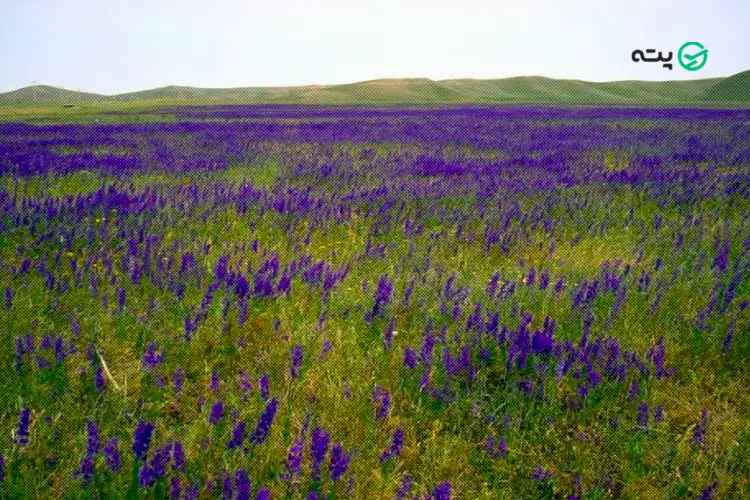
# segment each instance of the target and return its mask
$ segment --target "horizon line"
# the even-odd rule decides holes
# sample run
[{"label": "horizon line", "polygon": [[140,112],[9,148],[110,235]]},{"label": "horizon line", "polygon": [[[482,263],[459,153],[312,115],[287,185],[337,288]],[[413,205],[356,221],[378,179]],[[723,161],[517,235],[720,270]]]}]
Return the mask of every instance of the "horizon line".
[{"label": "horizon line", "polygon": [[205,90],[259,89],[286,89],[319,88],[353,85],[367,83],[398,81],[426,81],[436,83],[456,81],[495,81],[519,78],[541,78],[552,80],[593,83],[610,83],[643,82],[649,83],[678,82],[719,79],[726,78],[749,70],[745,70],[730,75],[714,76],[702,78],[653,80],[637,79],[597,80],[588,80],[577,78],[560,78],[541,75],[519,75],[490,78],[464,77],[437,79],[416,76],[406,77],[386,77],[338,83],[316,83],[289,85],[263,85],[229,86],[225,87],[217,86],[206,87],[183,84],[169,84],[142,88],[109,94],[99,92],[42,83],[36,83],[6,90],[0,90],[0,95],[35,87],[47,87],[61,90],[91,94],[107,97],[111,97],[172,87]]}]

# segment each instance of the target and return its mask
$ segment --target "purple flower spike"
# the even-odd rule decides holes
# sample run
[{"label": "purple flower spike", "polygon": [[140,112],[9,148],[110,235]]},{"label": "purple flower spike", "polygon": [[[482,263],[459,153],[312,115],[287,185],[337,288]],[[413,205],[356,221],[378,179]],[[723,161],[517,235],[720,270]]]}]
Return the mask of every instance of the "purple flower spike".
[{"label": "purple flower spike", "polygon": [[238,469],[235,473],[236,500],[250,500],[252,485],[251,481],[245,469]]},{"label": "purple flower spike", "polygon": [[343,447],[342,443],[338,443],[333,446],[331,453],[329,468],[331,476],[331,480],[334,482],[338,482],[346,472],[352,459],[352,453],[346,453]]},{"label": "purple flower spike", "polygon": [[303,353],[301,345],[297,344],[292,348],[290,366],[290,375],[293,380],[299,378],[303,360]]},{"label": "purple flower spike", "polygon": [[272,423],[273,423],[278,406],[278,400],[273,398],[266,406],[260,417],[254,432],[250,436],[250,441],[255,444],[258,445],[262,444],[268,437]]},{"label": "purple flower spike", "polygon": [[648,427],[649,419],[649,407],[647,403],[640,403],[638,406],[638,411],[636,419],[639,426],[646,428]]},{"label": "purple flower spike", "polygon": [[259,382],[259,388],[261,397],[267,401],[270,396],[270,382],[268,374],[263,374]]},{"label": "purple flower spike", "polygon": [[380,458],[380,462],[385,462],[400,455],[403,448],[404,440],[405,435],[403,430],[400,426],[394,432],[390,446],[381,454]]},{"label": "purple flower spike", "polygon": [[508,453],[508,450],[506,438],[502,436],[498,439],[496,439],[492,436],[488,436],[486,443],[486,448],[489,455],[495,459],[500,459],[506,457]]},{"label": "purple flower spike", "polygon": [[95,470],[94,456],[88,454],[83,457],[80,464],[80,468],[74,475],[74,477],[80,477],[85,485],[89,483],[93,480]]},{"label": "purple flower spike", "polygon": [[103,370],[101,366],[97,366],[95,370],[95,387],[98,392],[103,392],[106,386]]},{"label": "purple flower spike", "polygon": [[94,455],[98,453],[100,445],[99,429],[95,422],[89,420],[87,424],[87,430],[88,434],[87,443],[87,455]]},{"label": "purple flower spike", "polygon": [[692,443],[698,445],[705,448],[705,435],[707,430],[708,420],[708,409],[703,409],[701,413],[701,419],[696,425],[693,430]]},{"label": "purple flower spike", "polygon": [[376,384],[372,397],[373,402],[376,406],[375,413],[376,420],[384,420],[389,416],[391,407],[391,393],[379,385]]},{"label": "purple flower spike", "polygon": [[240,420],[235,426],[232,432],[232,436],[227,446],[229,450],[241,447],[245,437],[246,423]]},{"label": "purple flower spike", "polygon": [[209,423],[212,425],[216,425],[223,418],[224,414],[224,405],[223,401],[219,400],[220,401],[216,401],[212,407],[209,417]]},{"label": "purple flower spike", "polygon": [[713,496],[715,492],[718,487],[718,482],[714,482],[703,490],[700,497],[699,496],[699,500],[713,500],[714,496]]},{"label": "purple flower spike", "polygon": [[119,472],[121,468],[121,460],[119,448],[119,441],[116,437],[111,439],[104,445],[103,451],[106,461],[108,468],[115,474]]},{"label": "purple flower spike", "polygon": [[403,477],[400,486],[396,493],[394,500],[405,500],[411,491],[413,483],[412,479],[408,474]]},{"label": "purple flower spike", "polygon": [[175,371],[173,377],[173,384],[176,392],[181,393],[184,387],[185,379],[185,372],[183,368],[179,367]]},{"label": "purple flower spike", "polygon": [[552,473],[546,469],[541,466],[537,466],[532,476],[533,480],[541,481],[549,479],[552,477]]},{"label": "purple flower spike", "polygon": [[324,430],[318,427],[317,427],[312,430],[310,449],[310,454],[312,461],[311,470],[312,468],[312,477],[313,481],[320,481],[321,477],[321,473],[320,468],[327,452],[330,440],[330,434]]},{"label": "purple flower spike", "polygon": [[395,328],[395,316],[389,322],[385,331],[384,336],[384,345],[385,349],[390,349],[392,346],[394,336]]},{"label": "purple flower spike", "polygon": [[212,371],[210,385],[210,389],[212,393],[217,394],[219,391],[221,383],[220,374],[216,371]]},{"label": "purple flower spike", "polygon": [[284,479],[290,482],[302,476],[302,465],[304,458],[304,451],[305,437],[303,432],[301,435],[295,438],[292,442],[288,452],[287,461],[285,465],[286,471]]},{"label": "purple flower spike", "polygon": [[142,359],[142,363],[144,367],[147,371],[152,371],[156,369],[162,362],[164,357],[163,351],[157,351],[157,345],[154,341],[148,344],[146,352]]},{"label": "purple flower spike", "polygon": [[182,484],[179,477],[173,476],[170,482],[170,500],[180,500],[182,497]]},{"label": "purple flower spike", "polygon": [[23,447],[27,445],[30,441],[30,437],[29,430],[30,426],[31,412],[29,408],[23,408],[20,414],[17,431],[15,436],[16,442],[18,446]]},{"label": "purple flower spike", "polygon": [[654,414],[654,422],[656,423],[660,423],[663,421],[664,417],[664,405],[660,405],[655,409]]},{"label": "purple flower spike", "polygon": [[172,452],[173,460],[173,469],[177,472],[185,473],[186,469],[185,464],[185,457],[183,445],[180,441],[176,441],[173,446]]},{"label": "purple flower spike", "polygon": [[418,362],[417,357],[415,350],[407,346],[404,350],[404,354],[403,363],[406,368],[412,369],[416,368]]},{"label": "purple flower spike", "polygon": [[132,449],[135,455],[138,460],[144,460],[148,452],[152,437],[154,428],[152,423],[144,421],[139,421],[135,430]]},{"label": "purple flower spike", "polygon": [[430,500],[451,500],[452,496],[452,488],[449,482],[444,482],[435,487],[430,497]]}]

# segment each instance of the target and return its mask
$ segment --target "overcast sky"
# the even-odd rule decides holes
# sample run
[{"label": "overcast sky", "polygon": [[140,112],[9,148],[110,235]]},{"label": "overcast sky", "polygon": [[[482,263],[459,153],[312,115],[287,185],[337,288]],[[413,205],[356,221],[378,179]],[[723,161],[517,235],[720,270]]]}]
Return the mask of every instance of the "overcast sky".
[{"label": "overcast sky", "polygon": [[[750,0],[699,1],[695,0],[552,0],[434,1],[382,0],[367,2],[350,1],[150,0],[0,0],[0,91],[11,90],[34,82],[109,94],[174,84],[207,87],[262,86],[343,83],[387,77],[467,78],[495,78],[520,75],[533,75],[601,81],[627,79],[664,80],[725,76],[750,68]],[[673,53],[686,41],[699,41],[710,51],[707,63],[700,71],[688,72],[675,63],[672,72],[657,64],[631,61],[632,50],[650,48]]]}]

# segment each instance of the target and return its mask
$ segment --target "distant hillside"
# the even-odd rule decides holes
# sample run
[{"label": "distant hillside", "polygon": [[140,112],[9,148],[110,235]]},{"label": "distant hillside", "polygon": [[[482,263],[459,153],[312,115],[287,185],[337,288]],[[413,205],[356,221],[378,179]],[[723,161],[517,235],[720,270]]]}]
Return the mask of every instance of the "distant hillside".
[{"label": "distant hillside", "polygon": [[719,82],[707,91],[706,99],[713,102],[750,102],[750,70],[748,70],[728,77]]},{"label": "distant hillside", "polygon": [[107,96],[91,93],[70,90],[44,85],[36,85],[26,87],[5,93],[0,94],[0,102],[17,103],[53,103],[64,104],[78,102],[91,102],[107,100]]},{"label": "distant hillside", "polygon": [[384,104],[495,103],[512,102],[572,104],[600,104],[709,105],[713,103],[750,103],[750,70],[728,77],[681,81],[635,81],[591,82],[579,80],[554,79],[538,76],[526,76],[498,79],[457,79],[436,81],[423,78],[371,80],[349,84],[281,87],[205,88],[170,86],[109,96],[68,90],[42,85],[24,88],[0,94],[0,104],[29,105],[37,104],[106,103],[213,104],[266,103],[324,104]]}]

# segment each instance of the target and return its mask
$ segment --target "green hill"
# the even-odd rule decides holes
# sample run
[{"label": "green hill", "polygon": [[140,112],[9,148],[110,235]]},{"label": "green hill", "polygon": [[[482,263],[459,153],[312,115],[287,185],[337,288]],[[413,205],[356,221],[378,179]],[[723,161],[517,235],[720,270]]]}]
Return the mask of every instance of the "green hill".
[{"label": "green hill", "polygon": [[713,102],[750,102],[750,70],[730,76],[724,79],[709,89],[706,95],[706,100]]},{"label": "green hill", "polygon": [[422,78],[372,80],[348,84],[283,87],[203,88],[180,86],[170,86],[109,96],[68,90],[42,85],[24,88],[0,94],[0,103],[21,106],[39,104],[106,103],[134,104],[147,103],[172,104],[265,103],[325,104],[386,104],[493,103],[513,102],[569,104],[662,105],[706,105],[728,103],[750,103],[750,70],[728,77],[678,81],[634,81],[589,82],[580,80],[554,79],[538,76],[526,76],[498,79],[456,79],[436,81]]},{"label": "green hill", "polygon": [[76,91],[45,85],[35,85],[26,87],[5,93],[0,94],[0,102],[15,103],[26,103],[30,104],[39,103],[51,103],[62,104],[84,102],[93,102],[107,100],[107,96],[91,93]]}]

